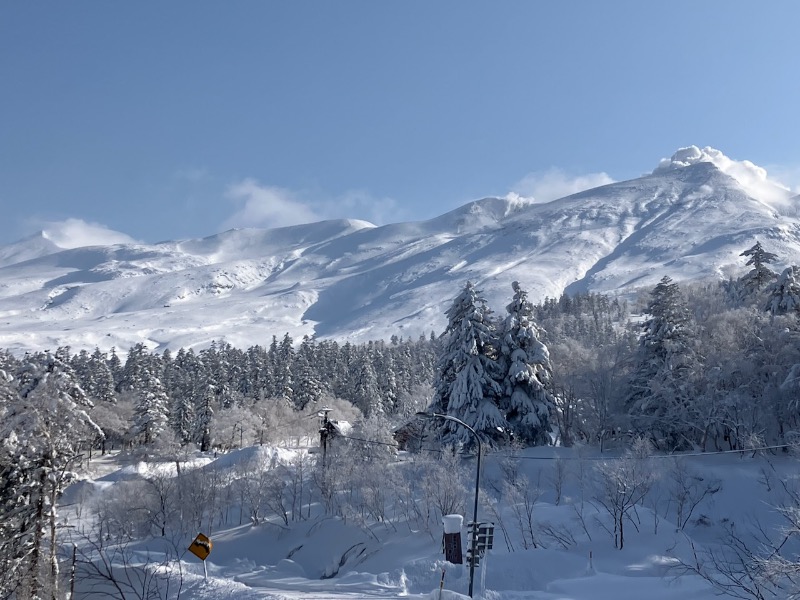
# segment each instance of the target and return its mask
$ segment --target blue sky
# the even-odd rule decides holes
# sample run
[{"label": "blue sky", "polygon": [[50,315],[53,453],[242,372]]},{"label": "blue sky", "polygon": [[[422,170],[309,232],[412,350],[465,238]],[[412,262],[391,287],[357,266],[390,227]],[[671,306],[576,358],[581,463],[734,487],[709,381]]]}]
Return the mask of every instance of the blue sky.
[{"label": "blue sky", "polygon": [[562,191],[640,176],[683,145],[714,146],[732,158],[752,160],[788,186],[800,185],[798,41],[800,3],[790,0],[757,3],[735,0],[651,2],[631,1],[321,1],[11,2],[0,5],[0,203],[0,245],[11,242],[57,221],[98,224],[147,242],[209,235],[233,226],[267,226],[343,216],[380,223],[430,218],[478,197],[516,192],[545,199]]}]

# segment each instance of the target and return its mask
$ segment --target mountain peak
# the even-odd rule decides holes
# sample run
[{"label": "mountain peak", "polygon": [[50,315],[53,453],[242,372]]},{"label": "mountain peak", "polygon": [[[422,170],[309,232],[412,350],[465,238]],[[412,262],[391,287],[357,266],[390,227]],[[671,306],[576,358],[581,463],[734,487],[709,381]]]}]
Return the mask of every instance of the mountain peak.
[{"label": "mountain peak", "polygon": [[770,203],[784,204],[792,195],[791,189],[768,177],[767,170],[747,160],[738,161],[727,156],[720,151],[709,146],[703,148],[693,145],[679,149],[668,159],[662,159],[652,174],[660,174],[685,168],[702,163],[709,163],[736,181],[750,197]]},{"label": "mountain peak", "polygon": [[[701,163],[711,163],[724,171],[723,166],[728,164],[732,161],[720,151],[709,146],[702,149],[692,144],[691,146],[680,148],[669,159],[663,158],[653,173],[675,170]],[[744,161],[758,169],[748,161]]]}]

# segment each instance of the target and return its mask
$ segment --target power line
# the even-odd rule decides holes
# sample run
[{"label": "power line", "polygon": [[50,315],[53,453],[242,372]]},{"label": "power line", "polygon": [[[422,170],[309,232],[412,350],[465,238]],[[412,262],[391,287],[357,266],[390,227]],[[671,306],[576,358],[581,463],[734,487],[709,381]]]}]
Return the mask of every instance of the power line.
[{"label": "power line", "polygon": [[[651,458],[656,459],[672,458],[695,457],[706,457],[730,454],[742,454],[752,452],[756,452],[787,449],[794,446],[790,444],[765,446],[738,450],[728,450],[674,454],[654,454],[642,458],[647,459]],[[571,457],[549,456],[525,456],[494,453],[488,454],[487,455],[500,458],[508,458],[520,460],[538,460],[542,461],[555,460],[613,460],[618,457],[601,456]],[[389,443],[376,440],[371,440],[344,435],[340,435],[339,437],[350,440],[396,448],[401,448],[398,444]],[[443,452],[443,449],[421,448],[418,451]]]}]

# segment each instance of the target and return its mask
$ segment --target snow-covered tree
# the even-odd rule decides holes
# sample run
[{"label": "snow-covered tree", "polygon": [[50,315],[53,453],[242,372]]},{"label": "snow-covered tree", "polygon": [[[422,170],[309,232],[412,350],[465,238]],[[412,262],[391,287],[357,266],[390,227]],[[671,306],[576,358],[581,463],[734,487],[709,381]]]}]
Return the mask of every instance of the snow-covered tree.
[{"label": "snow-covered tree", "polygon": [[74,370],[61,358],[69,358],[65,353],[47,353],[29,355],[19,369],[16,379],[19,383],[18,394],[0,406],[0,472],[0,528],[8,528],[0,538],[0,561],[3,573],[0,580],[5,592],[20,598],[58,598],[59,567],[57,557],[57,499],[72,477],[72,469],[82,446],[102,433],[86,412],[93,406],[79,385]]},{"label": "snow-covered tree", "polygon": [[776,281],[767,286],[766,290],[767,296],[767,300],[765,310],[774,316],[781,314],[791,314],[800,315],[800,281],[797,280],[800,275],[800,267],[794,266],[788,266],[781,274]]},{"label": "snow-covered tree", "polygon": [[212,436],[212,422],[214,414],[213,405],[215,394],[213,385],[208,384],[203,393],[198,399],[198,404],[195,409],[196,417],[194,425],[194,430],[193,439],[199,446],[201,451],[206,452],[210,450],[213,441]]},{"label": "snow-covered tree", "polygon": [[129,350],[121,376],[121,380],[119,386],[119,391],[128,391],[140,389],[142,387],[143,373],[146,371],[153,375],[157,375],[156,358],[149,352],[143,343],[137,343]]},{"label": "snow-covered tree", "polygon": [[290,404],[293,399],[294,389],[294,382],[292,378],[292,368],[295,358],[295,354],[293,346],[293,341],[290,335],[286,333],[277,348],[274,359],[275,396],[282,399]]},{"label": "snow-covered tree", "polygon": [[301,344],[299,351],[292,366],[294,386],[293,400],[295,407],[302,411],[306,406],[317,402],[323,393],[323,387],[318,373],[315,367],[315,354],[313,341],[306,336]]},{"label": "snow-covered tree", "polygon": [[159,378],[146,367],[139,373],[140,385],[135,391],[137,399],[134,416],[134,432],[141,437],[142,443],[146,445],[154,442],[164,430],[168,422],[169,410],[169,399]]},{"label": "snow-covered tree", "polygon": [[650,316],[642,325],[643,332],[640,340],[638,360],[631,379],[627,406],[635,428],[641,432],[648,432],[656,443],[672,448],[690,446],[694,434],[692,430],[695,414],[693,402],[692,377],[698,358],[693,347],[692,319],[679,287],[666,275],[653,290],[646,311]]},{"label": "snow-covered tree", "polygon": [[[491,313],[480,293],[471,282],[467,283],[446,312],[448,324],[443,336],[445,340],[442,353],[437,364],[434,386],[435,392],[432,408],[437,412],[456,417],[491,439],[506,437],[509,425],[497,404],[502,396],[502,388],[498,382],[503,376],[497,361],[495,333],[490,317]],[[443,423],[444,439],[470,445],[473,441],[469,431],[455,422],[447,421]]]},{"label": "snow-covered tree", "polygon": [[621,458],[601,462],[596,465],[599,483],[595,498],[613,520],[613,526],[607,530],[613,531],[614,546],[622,551],[625,541],[625,521],[636,523],[631,516],[650,491],[657,477],[657,472],[650,459],[651,451],[648,440],[637,437],[631,449],[627,450]]},{"label": "snow-covered tree", "polygon": [[504,395],[501,405],[507,420],[516,438],[527,445],[545,445],[550,443],[550,416],[553,409],[553,396],[551,392],[551,379],[552,371],[548,349],[540,339],[541,333],[534,320],[532,304],[527,300],[527,294],[515,280],[512,284],[514,292],[513,300],[506,308],[508,313],[503,326],[502,340],[500,345],[501,363],[505,376],[503,381]]},{"label": "snow-covered tree", "polygon": [[380,390],[378,385],[377,378],[370,354],[364,348],[357,356],[352,365],[351,381],[353,386],[351,397],[354,405],[367,417],[377,413],[383,413]]},{"label": "snow-covered tree", "polygon": [[778,257],[774,254],[767,251],[762,247],[761,243],[757,241],[755,245],[741,253],[740,256],[749,257],[746,265],[754,268],[738,280],[746,290],[750,292],[762,290],[765,286],[776,278],[776,273],[770,269],[768,265],[777,261]]}]

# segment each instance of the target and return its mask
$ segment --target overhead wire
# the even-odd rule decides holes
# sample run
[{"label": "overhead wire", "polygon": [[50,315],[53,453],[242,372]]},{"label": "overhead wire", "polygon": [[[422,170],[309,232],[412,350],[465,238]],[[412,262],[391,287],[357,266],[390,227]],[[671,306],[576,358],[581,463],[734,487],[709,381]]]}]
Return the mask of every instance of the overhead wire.
[{"label": "overhead wire", "polygon": [[[675,453],[669,454],[651,454],[640,458],[647,459],[677,458],[692,457],[706,457],[730,454],[741,454],[787,449],[795,447],[791,444],[782,444],[743,449],[700,452]],[[490,453],[493,457],[523,460],[539,460],[543,461],[552,460],[595,460],[599,461],[612,460],[620,457],[604,456],[526,456],[513,454]],[[371,440],[343,435],[338,437],[350,440],[378,445],[382,445],[399,449],[401,445],[375,440]],[[440,452],[445,452],[441,449],[421,448],[417,451]]]}]

